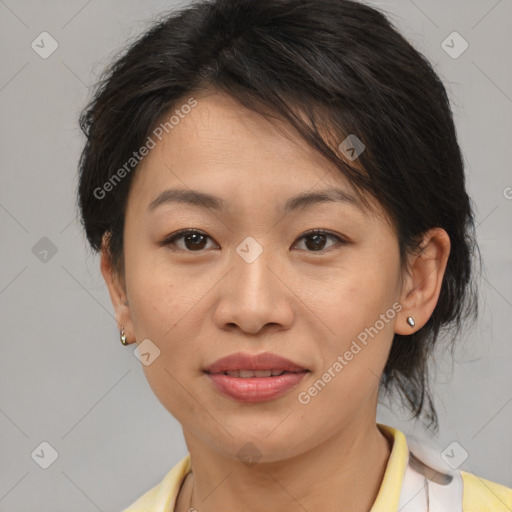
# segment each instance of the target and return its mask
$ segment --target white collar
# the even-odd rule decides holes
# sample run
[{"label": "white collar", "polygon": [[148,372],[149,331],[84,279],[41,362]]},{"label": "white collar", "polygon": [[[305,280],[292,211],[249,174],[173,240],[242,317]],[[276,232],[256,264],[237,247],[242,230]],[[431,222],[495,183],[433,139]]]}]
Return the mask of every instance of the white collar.
[{"label": "white collar", "polygon": [[[398,512],[463,512],[463,481],[460,471],[437,467],[433,467],[432,460],[433,455],[429,449],[418,445],[413,451],[408,448],[408,458],[399,501]],[[426,464],[428,459],[431,464]]]}]

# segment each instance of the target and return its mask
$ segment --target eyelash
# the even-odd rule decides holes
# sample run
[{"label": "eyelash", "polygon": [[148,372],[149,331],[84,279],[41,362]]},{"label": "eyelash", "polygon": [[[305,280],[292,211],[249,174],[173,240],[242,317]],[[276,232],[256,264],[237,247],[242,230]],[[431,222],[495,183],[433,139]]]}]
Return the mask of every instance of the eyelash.
[{"label": "eyelash", "polygon": [[[192,234],[196,234],[201,235],[211,240],[211,237],[198,230],[192,229],[187,229],[178,232],[170,236],[161,242],[159,245],[164,246],[173,246],[177,240],[182,239],[186,236]],[[305,233],[297,239],[300,240],[317,235],[325,235],[336,240],[340,245],[344,245],[348,243],[347,240],[329,231],[318,229],[313,229]],[[174,251],[182,251],[192,253],[196,252],[200,253],[206,251],[203,249],[195,251],[184,249],[170,249]],[[324,253],[330,251],[330,248],[316,251],[305,251],[312,253]]]}]

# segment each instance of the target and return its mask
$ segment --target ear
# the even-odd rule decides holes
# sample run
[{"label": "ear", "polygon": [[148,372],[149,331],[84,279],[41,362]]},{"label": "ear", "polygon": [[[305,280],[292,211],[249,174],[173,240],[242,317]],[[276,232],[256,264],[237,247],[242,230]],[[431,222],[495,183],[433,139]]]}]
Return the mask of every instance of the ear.
[{"label": "ear", "polygon": [[[414,333],[426,324],[433,312],[438,300],[450,251],[450,240],[446,231],[441,228],[433,228],[424,233],[418,251],[408,257],[408,272],[404,279],[400,301],[403,307],[398,316],[395,326],[395,334],[408,335]],[[411,327],[407,322],[409,315],[414,319],[415,326]]]},{"label": "ear", "polygon": [[107,285],[111,300],[115,311],[115,315],[119,330],[124,327],[128,342],[131,343],[135,341],[133,337],[133,326],[125,286],[124,277],[119,275],[113,266],[109,249],[109,235],[107,232],[103,237],[102,241],[100,266],[103,277]]}]

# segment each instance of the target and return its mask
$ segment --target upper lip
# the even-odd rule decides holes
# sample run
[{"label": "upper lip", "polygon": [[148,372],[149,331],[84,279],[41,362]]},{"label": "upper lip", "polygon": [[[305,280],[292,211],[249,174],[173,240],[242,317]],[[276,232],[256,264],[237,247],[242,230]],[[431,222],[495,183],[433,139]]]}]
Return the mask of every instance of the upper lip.
[{"label": "upper lip", "polygon": [[211,374],[220,373],[237,370],[264,370],[279,369],[290,372],[298,372],[307,370],[307,369],[292,361],[272,353],[266,352],[254,355],[239,352],[221,358],[205,368],[204,371]]}]

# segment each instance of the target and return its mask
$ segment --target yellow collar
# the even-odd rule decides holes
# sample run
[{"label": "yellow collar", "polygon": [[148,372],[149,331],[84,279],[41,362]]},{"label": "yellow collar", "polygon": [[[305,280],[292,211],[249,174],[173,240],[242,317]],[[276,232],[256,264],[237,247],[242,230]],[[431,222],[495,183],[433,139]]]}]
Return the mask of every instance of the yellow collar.
[{"label": "yellow collar", "polygon": [[[391,452],[379,493],[370,512],[395,512],[398,508],[401,486],[408,460],[408,449],[405,435],[400,431],[387,425],[377,424],[380,429],[392,443]],[[176,499],[181,485],[186,475],[191,469],[191,463],[190,454],[187,454],[167,473],[161,482],[148,491],[123,512],[137,512],[141,511],[166,512],[174,510]]]},{"label": "yellow collar", "polygon": [[[423,493],[424,476],[410,465],[410,454],[405,435],[399,430],[389,426],[377,423],[378,428],[392,443],[390,455],[378,495],[370,512],[397,512],[400,506],[400,512],[424,511],[428,509],[432,512],[508,512],[512,511],[512,489],[464,471],[447,471],[443,469],[442,473],[451,473],[453,478],[450,485],[441,485],[430,479],[427,485],[428,492]],[[191,454],[187,454],[166,474],[161,482],[148,491],[122,512],[165,512],[174,511],[175,503],[181,486],[187,474],[191,469]],[[413,453],[417,449],[413,447]]]},{"label": "yellow collar", "polygon": [[389,426],[377,423],[378,427],[381,431],[392,443],[392,448],[383,479],[376,499],[372,507],[370,512],[393,512],[398,510],[401,490],[409,457],[409,453],[405,435],[399,430]]}]

